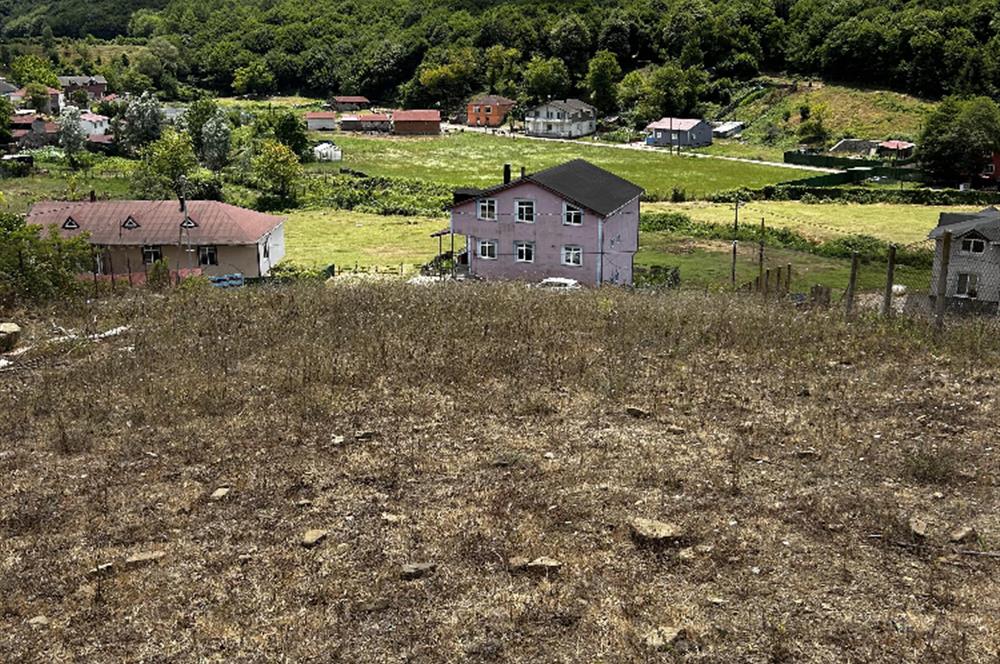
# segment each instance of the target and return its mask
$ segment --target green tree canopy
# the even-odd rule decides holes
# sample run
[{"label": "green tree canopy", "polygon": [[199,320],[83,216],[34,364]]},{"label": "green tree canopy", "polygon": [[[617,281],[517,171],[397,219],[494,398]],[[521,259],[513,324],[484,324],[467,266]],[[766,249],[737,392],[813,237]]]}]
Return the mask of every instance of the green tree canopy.
[{"label": "green tree canopy", "polygon": [[59,87],[58,78],[50,63],[34,54],[27,54],[14,58],[10,66],[12,79],[20,85],[25,86],[33,83],[51,87]]},{"label": "green tree canopy", "polygon": [[615,55],[609,51],[599,51],[590,61],[584,83],[584,87],[589,91],[591,101],[598,110],[606,114],[615,111],[617,107],[616,85],[622,79],[622,70]]},{"label": "green tree canopy", "polygon": [[285,145],[276,141],[264,141],[252,162],[253,176],[258,186],[264,191],[277,196],[285,200],[291,198],[294,184],[302,174],[302,168],[296,154]]},{"label": "green tree canopy", "polygon": [[920,158],[923,168],[943,182],[962,182],[969,181],[981,174],[994,153],[1000,152],[1000,108],[991,98],[977,97],[968,99],[948,98],[933,112],[926,122],[920,141]]},{"label": "green tree canopy", "polygon": [[536,56],[526,65],[524,72],[523,86],[524,94],[529,103],[536,103],[565,96],[569,89],[570,83],[570,76],[565,64],[559,58],[552,58],[546,59]]},{"label": "green tree canopy", "polygon": [[133,191],[144,198],[165,198],[171,196],[181,197],[186,194],[184,187],[185,181],[197,167],[198,163],[190,138],[186,133],[169,128],[163,132],[162,137],[145,147],[140,154],[141,162],[133,179]]}]

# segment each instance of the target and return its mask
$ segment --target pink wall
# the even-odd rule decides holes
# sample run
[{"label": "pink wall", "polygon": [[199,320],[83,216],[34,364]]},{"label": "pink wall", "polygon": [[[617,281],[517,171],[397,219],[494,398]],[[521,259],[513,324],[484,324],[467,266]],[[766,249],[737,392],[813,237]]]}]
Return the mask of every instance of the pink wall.
[{"label": "pink wall", "polygon": [[[521,279],[536,281],[549,277],[570,277],[586,285],[597,285],[603,272],[603,283],[632,284],[632,260],[637,247],[639,212],[639,200],[635,199],[604,221],[588,210],[584,210],[582,226],[563,225],[563,199],[531,182],[526,182],[491,196],[497,201],[498,221],[477,220],[477,200],[473,199],[452,209],[452,232],[467,236],[471,273],[486,279]],[[536,219],[534,223],[515,222],[515,204],[518,199],[535,200]],[[583,248],[583,265],[579,267],[561,265],[562,245],[577,245]],[[534,263],[516,262],[514,243],[518,241],[535,242]],[[479,239],[498,240],[498,258],[494,260],[481,259],[476,253]],[[604,253],[602,262],[599,241],[599,223],[603,223]]]}]

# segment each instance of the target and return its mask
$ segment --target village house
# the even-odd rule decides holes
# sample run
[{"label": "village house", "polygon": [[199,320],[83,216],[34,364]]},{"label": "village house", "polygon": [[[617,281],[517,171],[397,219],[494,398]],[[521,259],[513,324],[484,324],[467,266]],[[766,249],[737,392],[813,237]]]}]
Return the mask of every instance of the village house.
[{"label": "village house", "polygon": [[638,243],[641,188],[583,160],[578,159],[538,172],[511,179],[510,166],[505,166],[503,183],[481,191],[463,190],[456,192],[451,214],[450,234],[465,236],[469,275],[486,279],[518,279],[537,281],[549,278],[568,278],[593,287],[605,284],[631,285],[633,276],[633,262]]},{"label": "village house", "polygon": [[575,138],[589,135],[596,132],[596,110],[593,106],[576,99],[549,101],[528,110],[525,117],[525,131],[527,135],[540,137],[555,138]]},{"label": "village house", "polygon": [[337,116],[335,112],[323,111],[319,112],[306,112],[305,117],[308,131],[332,131],[336,129],[336,120]]},{"label": "village house", "polygon": [[514,100],[498,95],[486,95],[474,99],[467,104],[467,125],[474,127],[498,127],[502,125],[507,116],[516,104]]},{"label": "village house", "polygon": [[352,114],[341,116],[339,121],[340,131],[367,132],[387,132],[391,131],[391,117],[385,114],[380,114],[368,113],[357,115]]},{"label": "village house", "polygon": [[370,108],[371,102],[365,96],[351,95],[346,95],[342,96],[334,96],[331,101],[331,107],[337,111],[353,111]]},{"label": "village house", "polygon": [[28,223],[55,228],[63,237],[74,237],[86,233],[89,242],[98,248],[98,267],[101,274],[141,274],[154,262],[163,259],[171,270],[200,269],[209,276],[239,273],[249,277],[267,276],[285,254],[284,219],[215,201],[188,201],[183,212],[178,201],[147,201],[133,200],[93,201],[79,202],[55,201],[36,203],[27,214]]},{"label": "village house", "polygon": [[100,75],[94,76],[83,75],[81,76],[59,76],[58,81],[64,95],[68,97],[74,92],[78,90],[82,90],[86,91],[89,98],[93,100],[101,100],[106,94],[108,85],[105,77]]},{"label": "village house", "polygon": [[393,134],[404,135],[424,135],[439,134],[441,118],[439,110],[396,110],[392,116]]},{"label": "village house", "polygon": [[107,134],[110,127],[110,119],[106,116],[90,112],[83,112],[80,116],[80,125],[84,132],[89,135],[103,135]]},{"label": "village house", "polygon": [[46,117],[30,112],[19,111],[12,116],[10,121],[12,138],[20,147],[39,147],[47,145],[54,145],[58,140],[59,125]]},{"label": "village house", "polygon": [[909,159],[913,157],[916,146],[915,144],[907,141],[897,140],[889,140],[879,143],[876,149],[876,154],[880,157],[885,159],[902,160]]},{"label": "village house", "polygon": [[951,233],[946,295],[949,304],[958,308],[975,308],[995,311],[1000,298],[1000,209],[989,207],[978,213],[940,213],[938,226],[928,236],[936,242],[931,284],[931,295],[936,295],[943,254],[944,237],[946,233]]},{"label": "village house", "polygon": [[701,147],[711,145],[713,141],[713,133],[712,126],[706,121],[699,119],[665,117],[650,124],[645,128],[648,133],[645,144],[660,147]]},{"label": "village house", "polygon": [[[41,108],[33,109],[41,113],[56,114],[60,112],[63,105],[63,96],[62,91],[47,87],[47,97],[45,102]],[[22,107],[30,102],[29,96],[26,87],[23,87],[8,95],[9,100],[16,106]]]}]

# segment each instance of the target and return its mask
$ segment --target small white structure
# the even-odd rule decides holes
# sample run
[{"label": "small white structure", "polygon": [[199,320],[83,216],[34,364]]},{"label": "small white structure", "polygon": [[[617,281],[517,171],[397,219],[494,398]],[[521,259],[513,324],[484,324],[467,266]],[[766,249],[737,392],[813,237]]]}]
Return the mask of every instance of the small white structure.
[{"label": "small white structure", "polygon": [[744,129],[744,123],[736,121],[725,121],[727,122],[713,123],[713,128],[712,133],[715,138],[730,138],[739,134]]},{"label": "small white structure", "polygon": [[329,162],[332,161],[342,161],[342,150],[337,146],[330,142],[324,142],[314,147],[313,152],[316,160]]},{"label": "small white structure", "polygon": [[80,115],[80,126],[86,135],[107,135],[110,125],[110,119],[106,116],[90,112],[85,112]]}]

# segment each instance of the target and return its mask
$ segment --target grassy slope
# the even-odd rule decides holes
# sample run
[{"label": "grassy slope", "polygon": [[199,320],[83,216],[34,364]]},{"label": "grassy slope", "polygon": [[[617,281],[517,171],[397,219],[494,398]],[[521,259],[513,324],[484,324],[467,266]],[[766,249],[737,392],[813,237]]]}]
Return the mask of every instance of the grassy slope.
[{"label": "grassy slope", "polygon": [[[127,334],[96,343],[57,344],[28,353],[38,368],[0,379],[0,432],[0,492],[0,649],[9,661],[177,660],[617,662],[995,662],[1000,641],[1000,578],[995,560],[956,553],[1000,548],[1000,500],[994,387],[1000,380],[995,328],[979,321],[957,324],[937,343],[926,326],[909,321],[845,323],[839,314],[758,306],[753,298],[629,294],[615,291],[554,294],[513,287],[395,287],[244,289],[70,306],[21,315],[28,344],[51,337],[53,324],[91,332],[132,324]],[[674,522],[684,543],[652,550],[631,540],[627,523],[637,516]],[[688,655],[647,653],[642,638],[659,625],[685,629]],[[549,581],[508,571],[507,559],[552,557],[564,565]],[[402,564],[436,562],[436,572],[414,582],[400,579]],[[955,548],[947,533],[960,525],[974,525],[981,539]],[[326,529],[329,536],[313,550],[299,545],[305,530]],[[916,515],[930,524],[923,540],[911,535],[906,522]],[[126,556],[163,551],[160,561],[126,566]],[[646,420],[627,416],[624,407],[635,404],[652,413]],[[86,572],[104,562],[115,566],[101,577]],[[208,499],[223,484],[232,488],[223,500]],[[52,621],[47,628],[27,624],[40,614]]]},{"label": "grassy slope", "polygon": [[344,151],[343,165],[369,174],[420,178],[453,186],[488,186],[501,180],[503,163],[511,163],[515,171],[524,165],[530,173],[574,158],[584,158],[642,186],[652,193],[667,196],[675,186],[686,190],[690,197],[701,197],[711,193],[741,186],[754,187],[796,179],[808,175],[806,171],[720,160],[691,158],[580,143],[515,139],[469,133],[430,138],[376,138],[365,136],[339,134],[334,138]]},{"label": "grassy slope", "polygon": [[2,207],[10,212],[22,213],[28,210],[35,201],[85,197],[93,189],[100,198],[124,198],[128,196],[129,186],[129,178],[101,177],[82,174],[75,176],[75,189],[71,187],[70,172],[64,168],[55,168],[46,163],[45,168],[50,169],[50,173],[23,178],[0,179],[0,193],[3,197]]}]

